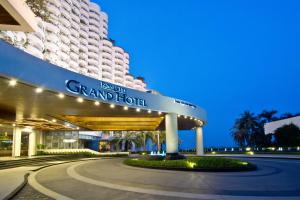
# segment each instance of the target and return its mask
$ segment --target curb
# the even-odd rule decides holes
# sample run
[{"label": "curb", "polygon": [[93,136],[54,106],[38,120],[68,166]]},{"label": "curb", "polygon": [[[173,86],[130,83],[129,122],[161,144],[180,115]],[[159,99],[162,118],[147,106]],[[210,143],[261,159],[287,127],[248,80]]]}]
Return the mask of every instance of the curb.
[{"label": "curb", "polygon": [[[29,172],[24,175],[24,179],[22,183],[6,196],[2,199],[5,200],[10,200],[18,194],[28,183],[28,178],[30,175],[30,173]],[[69,161],[64,162],[60,163],[57,163],[46,165],[36,169],[32,170],[29,171],[36,172],[42,169],[53,166],[63,164],[75,162],[84,161],[86,160],[71,160]],[[90,159],[86,159],[89,160],[97,160],[96,158],[92,158]]]},{"label": "curb", "polygon": [[262,156],[256,155],[246,156],[248,155],[232,155],[220,154],[218,155],[206,155],[204,156],[215,157],[228,157],[235,158],[233,157],[244,158],[256,158],[260,159],[258,158],[271,159],[281,159],[296,160],[300,160],[300,157],[284,157],[280,156],[276,157],[272,156],[274,157],[269,156],[271,157],[263,155]]},{"label": "curb", "polygon": [[22,183],[11,192],[5,197],[4,198],[3,200],[9,200],[16,196],[25,186],[28,182],[28,178],[30,174],[31,173],[27,173],[24,175],[24,179]]}]

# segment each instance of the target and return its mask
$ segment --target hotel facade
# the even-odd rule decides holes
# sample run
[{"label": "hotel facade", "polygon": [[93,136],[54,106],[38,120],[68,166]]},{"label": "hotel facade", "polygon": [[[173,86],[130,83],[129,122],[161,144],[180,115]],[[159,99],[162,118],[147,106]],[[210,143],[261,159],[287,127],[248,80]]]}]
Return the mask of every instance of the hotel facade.
[{"label": "hotel facade", "polygon": [[0,30],[1,28],[0,55],[0,152],[7,152],[13,156],[27,155],[31,156],[36,155],[37,149],[42,145],[45,150],[59,151],[60,149],[77,150],[88,148],[93,149],[91,141],[97,141],[104,137],[105,133],[118,133],[152,131],[166,131],[166,154],[178,154],[178,130],[189,130],[194,129],[196,133],[196,148],[198,156],[203,154],[203,136],[202,127],[207,123],[205,111],[197,105],[181,100],[161,95],[147,90],[143,78],[135,78],[129,74],[129,55],[120,47],[116,46],[114,41],[108,39],[108,18],[98,5],[87,0],[49,0],[47,7],[50,14],[48,22],[35,17],[27,5],[17,0],[3,0],[1,4]]}]

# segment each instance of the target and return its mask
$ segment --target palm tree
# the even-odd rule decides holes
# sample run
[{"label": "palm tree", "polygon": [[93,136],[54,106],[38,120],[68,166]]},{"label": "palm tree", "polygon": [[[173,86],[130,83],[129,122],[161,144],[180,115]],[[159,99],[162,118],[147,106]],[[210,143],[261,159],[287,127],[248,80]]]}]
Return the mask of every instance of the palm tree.
[{"label": "palm tree", "polygon": [[161,151],[163,143],[164,145],[166,141],[166,135],[165,131],[151,131],[153,132],[149,132],[151,133],[150,136],[151,141],[156,145],[156,151]]},{"label": "palm tree", "polygon": [[266,124],[265,123],[274,121],[278,119],[276,116],[273,116],[279,112],[275,110],[266,111],[268,110],[263,110],[258,116],[262,124]]},{"label": "palm tree", "polygon": [[243,147],[246,146],[250,145],[254,142],[252,141],[251,140],[252,136],[256,133],[259,126],[258,119],[254,114],[249,111],[245,111],[235,122],[234,126],[231,131],[231,134],[234,140],[238,145]]}]

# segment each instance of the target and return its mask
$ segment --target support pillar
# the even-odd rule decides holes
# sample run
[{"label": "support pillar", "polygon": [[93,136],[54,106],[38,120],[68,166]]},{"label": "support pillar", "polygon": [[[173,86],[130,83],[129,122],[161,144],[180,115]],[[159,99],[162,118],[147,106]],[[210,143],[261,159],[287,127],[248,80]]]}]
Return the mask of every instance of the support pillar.
[{"label": "support pillar", "polygon": [[166,153],[170,155],[177,155],[178,153],[178,129],[177,118],[177,114],[171,113],[169,113],[165,115],[165,120],[166,138]]},{"label": "support pillar", "polygon": [[204,154],[203,138],[203,131],[202,127],[198,126],[200,127],[196,127],[196,155],[199,156],[203,156]]},{"label": "support pillar", "polygon": [[18,127],[14,127],[13,134],[13,141],[12,156],[15,157],[19,157],[21,154],[21,137],[22,129]]},{"label": "support pillar", "polygon": [[32,156],[36,155],[36,133],[34,130],[29,133],[29,138],[28,151],[28,155],[29,157]]}]

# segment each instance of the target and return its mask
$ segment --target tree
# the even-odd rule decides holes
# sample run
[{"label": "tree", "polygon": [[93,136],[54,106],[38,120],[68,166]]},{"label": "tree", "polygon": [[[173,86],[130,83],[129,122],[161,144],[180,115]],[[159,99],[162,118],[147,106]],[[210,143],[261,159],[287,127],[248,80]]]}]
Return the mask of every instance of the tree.
[{"label": "tree", "polygon": [[299,146],[300,144],[300,129],[295,125],[291,123],[292,124],[286,125],[285,125],[275,130],[275,142],[277,146],[281,146],[285,147],[290,146]]},{"label": "tree", "polygon": [[273,116],[279,112],[275,110],[266,111],[268,110],[263,110],[258,116],[258,117],[263,124],[277,120],[278,118],[275,116]]},{"label": "tree", "polygon": [[43,21],[50,22],[49,15],[50,17],[50,14],[48,10],[47,11],[47,6],[48,0],[26,0],[26,4],[30,7],[32,11],[36,16],[41,18]]},{"label": "tree", "polygon": [[294,117],[294,115],[288,112],[285,113],[280,116],[280,119],[284,119]]},{"label": "tree", "polygon": [[251,140],[255,138],[254,136],[256,131],[257,133],[259,125],[258,120],[258,119],[254,114],[249,111],[245,111],[235,122],[234,126],[231,131],[231,134],[234,140],[238,145],[242,147],[252,145],[254,141]]}]

